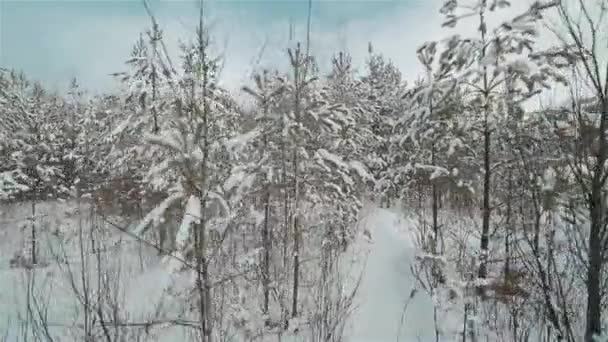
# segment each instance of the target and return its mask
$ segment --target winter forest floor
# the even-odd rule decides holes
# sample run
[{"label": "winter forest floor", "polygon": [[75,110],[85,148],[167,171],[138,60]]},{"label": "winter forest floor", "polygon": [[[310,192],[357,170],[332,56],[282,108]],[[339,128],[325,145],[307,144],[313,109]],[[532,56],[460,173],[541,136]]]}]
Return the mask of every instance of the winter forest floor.
[{"label": "winter forest floor", "polygon": [[410,272],[410,266],[415,256],[415,246],[413,238],[414,221],[405,217],[399,212],[383,209],[374,209],[365,223],[372,236],[372,242],[359,294],[360,305],[358,310],[353,317],[353,334],[350,341],[356,342],[413,341],[434,341],[433,328],[433,307],[430,298],[419,293],[410,299],[410,295],[417,282]]},{"label": "winter forest floor", "polygon": [[[429,297],[419,292],[410,298],[416,282],[410,270],[416,251],[413,232],[415,220],[395,210],[372,208],[362,220],[361,226],[371,232],[371,241],[362,234],[351,250],[357,253],[368,249],[367,257],[360,258],[364,272],[356,301],[358,307],[346,329],[346,341],[358,342],[411,341],[434,341],[432,302]],[[23,328],[21,323],[27,314],[24,309],[27,290],[27,272],[22,268],[9,268],[9,261],[17,250],[23,246],[22,236],[27,236],[27,224],[23,227],[13,222],[19,215],[27,217],[27,207],[17,210],[5,210],[0,228],[0,330],[8,342]],[[112,254],[122,265],[122,272],[129,276],[124,278],[125,286],[124,299],[131,317],[145,316],[145,311],[154,310],[154,300],[166,277],[158,267],[158,260],[152,251],[136,251],[132,248]],[[61,281],[59,275],[63,271],[51,261],[49,266],[36,269],[36,283],[33,291],[41,295],[49,307],[48,319],[57,329],[74,321],[76,303],[69,299],[70,284],[66,281]],[[46,228],[56,224],[62,231],[75,230],[76,224],[67,212],[64,216],[60,205],[46,203],[40,210],[41,215],[54,213],[55,217],[46,220]],[[39,240],[47,240],[41,250],[52,249],[54,235],[47,234]],[[166,341],[175,341],[176,335],[167,334]],[[51,259],[48,252],[40,255],[40,259]],[[65,337],[59,340],[71,340],[63,333],[57,333]],[[68,259],[71,249],[67,243]],[[148,303],[149,308],[142,307],[142,303]]]}]

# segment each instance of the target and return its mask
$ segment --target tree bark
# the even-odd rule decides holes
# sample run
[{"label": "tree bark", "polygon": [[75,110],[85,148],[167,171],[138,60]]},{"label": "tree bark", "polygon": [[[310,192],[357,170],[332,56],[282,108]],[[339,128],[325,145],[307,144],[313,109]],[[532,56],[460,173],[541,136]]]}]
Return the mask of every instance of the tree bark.
[{"label": "tree bark", "polygon": [[[490,97],[487,71],[487,67],[483,66],[483,104],[484,126],[484,174],[482,220],[482,231],[480,245],[480,249],[481,257],[478,277],[483,279],[487,277],[487,264],[489,245],[490,219],[491,213],[490,201],[491,175],[491,161],[490,157],[491,139],[491,134],[489,118],[490,111],[489,104]],[[486,55],[486,38],[485,9],[486,4],[484,0],[480,13],[480,22],[481,38],[483,46],[481,56],[482,60]]]},{"label": "tree bark", "polygon": [[603,192],[605,172],[604,167],[608,147],[606,143],[606,122],[608,118],[608,99],[603,98],[602,101],[602,111],[599,134],[599,146],[596,164],[592,181],[592,186],[589,207],[591,223],[588,245],[589,250],[588,257],[588,268],[586,285],[587,287],[587,314],[585,336],[585,341],[590,342],[594,342],[594,335],[601,333],[601,314],[602,290],[601,286],[603,259],[602,243],[605,238],[605,205],[602,192]]},{"label": "tree bark", "polygon": [[37,245],[36,226],[35,222],[36,210],[36,205],[35,190],[34,193],[31,205],[32,212],[31,233],[31,259],[32,265],[36,265],[37,263]]},{"label": "tree bark", "polygon": [[482,232],[480,246],[481,259],[478,277],[483,279],[487,277],[487,264],[489,245],[490,219],[491,214],[490,199],[491,166],[490,163],[490,144],[491,134],[488,125],[486,113],[486,118],[484,134],[484,187],[482,215]]},{"label": "tree bark", "polygon": [[263,294],[264,298],[263,307],[263,313],[268,315],[269,304],[270,282],[270,255],[271,243],[269,227],[270,205],[270,193],[268,189],[266,189],[265,197],[264,202],[264,222],[262,234],[262,237],[264,249],[263,272]]}]

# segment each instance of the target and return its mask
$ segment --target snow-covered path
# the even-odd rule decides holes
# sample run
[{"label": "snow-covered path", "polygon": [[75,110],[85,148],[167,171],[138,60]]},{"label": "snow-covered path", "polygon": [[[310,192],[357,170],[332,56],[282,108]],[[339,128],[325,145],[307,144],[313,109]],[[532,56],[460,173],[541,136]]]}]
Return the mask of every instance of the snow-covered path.
[{"label": "snow-covered path", "polygon": [[420,291],[411,299],[400,329],[400,323],[405,305],[415,284],[415,280],[410,271],[410,265],[414,258],[415,250],[411,232],[413,223],[390,210],[376,209],[367,220],[366,224],[372,236],[372,242],[359,294],[359,308],[353,317],[351,337],[351,342],[389,342],[401,341],[408,342],[420,341],[424,342],[435,341],[434,336],[432,305],[431,299],[425,294]]}]

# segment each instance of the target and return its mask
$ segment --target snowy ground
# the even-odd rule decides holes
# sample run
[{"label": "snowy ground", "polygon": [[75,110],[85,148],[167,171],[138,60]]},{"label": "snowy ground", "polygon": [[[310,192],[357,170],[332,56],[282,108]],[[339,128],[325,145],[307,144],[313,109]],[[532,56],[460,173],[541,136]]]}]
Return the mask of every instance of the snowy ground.
[{"label": "snowy ground", "polygon": [[[410,264],[414,261],[415,249],[413,238],[414,222],[393,210],[373,209],[362,224],[372,235],[365,271],[357,299],[359,308],[352,318],[346,332],[349,341],[355,342],[434,341],[432,303],[429,297],[419,291],[411,300],[410,295],[415,285],[415,280],[410,271]],[[21,269],[9,269],[8,261],[16,250],[22,246],[21,239],[22,234],[17,232],[16,225],[6,216],[1,218],[6,218],[0,226],[0,319],[0,333],[4,334],[8,329],[17,334],[19,318],[18,314],[25,298],[25,272]],[[132,252],[122,252],[122,257],[116,257],[124,266],[123,271],[130,275],[126,292],[127,305],[134,316],[144,315],[146,308],[139,307],[143,303],[150,303],[149,300],[142,300],[142,295],[148,298],[159,297],[146,290],[151,284],[159,285],[166,276],[159,267],[153,266],[153,255],[146,255],[146,272],[138,274],[138,262]],[[53,274],[61,274],[56,266],[51,265],[36,271],[38,279],[51,280],[50,284],[37,284],[48,287],[43,291],[50,291],[46,298],[53,298],[48,302],[52,308],[49,312],[50,320],[59,322],[72,316],[74,303],[60,299],[70,297],[61,293],[69,293],[69,286],[53,279]],[[65,226],[67,221],[74,220],[60,214],[60,226]],[[59,211],[56,206],[50,206],[47,211],[54,212],[56,217]],[[13,209],[13,215],[27,216],[26,212],[16,214]],[[359,244],[367,244],[363,236]],[[164,286],[152,286],[159,289]]]},{"label": "snowy ground", "polygon": [[[410,295],[415,285],[415,280],[410,271],[410,265],[414,259],[415,249],[412,232],[414,223],[394,211],[382,209],[375,209],[365,223],[372,235],[372,244],[359,294],[359,309],[353,318],[351,342],[435,341],[434,336],[432,303],[429,297],[419,292],[410,300]],[[403,311],[407,303],[407,311]]]},{"label": "snowy ground", "polygon": [[[45,266],[35,267],[33,273],[22,267],[10,268],[10,261],[17,254],[29,255],[29,241],[31,234],[31,208],[30,204],[20,205],[5,205],[0,213],[0,341],[10,342],[24,339],[19,337],[23,328],[27,329],[23,322],[27,316],[26,301],[28,290],[28,283],[32,283],[31,291],[37,302],[32,309],[48,307],[47,320],[51,326],[51,333],[58,337],[60,341],[72,341],[68,327],[78,320],[82,312],[67,279],[67,270],[65,266],[59,266],[57,260],[67,261],[75,279],[80,281],[82,268],[77,239],[75,235],[79,226],[90,227],[88,220],[79,221],[75,208],[75,203],[46,202],[37,204],[35,216],[38,246],[38,261]],[[136,319],[143,315],[153,307],[150,300],[143,300],[145,295],[156,295],[149,291],[140,291],[146,286],[142,281],[155,284],[164,279],[160,277],[154,282],[150,282],[149,275],[158,275],[152,265],[157,262],[153,251],[134,249],[134,240],[116,234],[106,239],[106,246],[101,247],[103,260],[108,263],[108,267],[121,271],[120,280],[126,290],[118,295],[124,298],[130,314]],[[89,270],[95,269],[95,255],[87,251],[84,255]],[[95,284],[94,272],[89,272],[88,283]],[[111,248],[117,239],[121,239],[120,244],[123,248]],[[84,237],[85,248],[90,249],[88,237]],[[147,303],[148,308],[143,308],[137,303]],[[83,204],[81,209],[86,211],[88,206]],[[140,271],[145,267],[145,274]]]}]

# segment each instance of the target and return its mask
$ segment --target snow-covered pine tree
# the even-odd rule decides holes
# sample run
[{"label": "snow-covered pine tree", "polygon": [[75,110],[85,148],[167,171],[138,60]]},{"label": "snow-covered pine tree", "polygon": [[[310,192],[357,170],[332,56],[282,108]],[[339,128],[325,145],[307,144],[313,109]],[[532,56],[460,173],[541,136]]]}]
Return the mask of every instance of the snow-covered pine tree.
[{"label": "snow-covered pine tree", "polygon": [[[367,185],[373,183],[374,179],[366,164],[367,152],[373,141],[373,133],[366,121],[364,103],[361,98],[362,83],[356,79],[350,56],[344,52],[339,52],[332,60],[332,69],[327,79],[327,91],[328,101],[334,104],[334,113],[327,121],[331,130],[327,135],[328,143],[324,145],[330,147],[327,151],[336,156],[337,160],[342,159],[342,163],[333,163],[333,165],[340,167],[342,172],[353,177],[354,183],[342,180],[342,200],[338,201],[339,205],[348,207],[355,202],[360,202],[370,189]],[[354,204],[355,211],[344,212],[341,226],[340,239],[342,245],[345,249],[353,232],[348,227],[352,227],[354,219],[358,211],[358,204]]]},{"label": "snow-covered pine tree", "polygon": [[389,169],[388,164],[390,140],[396,117],[400,115],[404,108],[402,98],[405,92],[405,86],[400,71],[382,55],[374,52],[370,42],[368,51],[369,55],[366,62],[367,72],[361,79],[363,90],[362,96],[365,100],[364,107],[365,127],[372,131],[372,140],[369,145],[366,164],[373,174],[376,181],[374,192],[388,205],[391,197],[395,197],[397,190],[392,178],[387,173]]},{"label": "snow-covered pine tree", "polygon": [[418,57],[425,70],[425,78],[419,82],[409,95],[411,114],[404,116],[398,124],[400,134],[396,136],[397,147],[393,150],[400,154],[404,154],[403,149],[409,150],[409,156],[405,157],[398,155],[394,159],[404,161],[402,165],[404,171],[408,172],[410,177],[414,177],[424,184],[429,184],[432,190],[432,224],[434,247],[432,247],[433,253],[438,253],[442,249],[438,246],[440,225],[437,221],[441,198],[440,193],[447,194],[450,188],[463,188],[467,192],[470,180],[464,179],[458,167],[467,164],[460,161],[467,158],[467,149],[463,141],[463,136],[467,128],[462,114],[463,106],[458,101],[458,82],[451,74],[444,71],[438,72],[436,61],[438,53],[436,49],[437,45],[433,42],[424,45],[418,49]]},{"label": "snow-covered pine tree", "polygon": [[0,122],[2,129],[2,154],[3,159],[2,176],[2,198],[5,200],[14,198],[19,193],[30,189],[27,184],[27,176],[23,170],[25,155],[20,151],[30,145],[25,134],[29,129],[32,124],[33,119],[33,115],[27,105],[27,102],[30,95],[28,89],[30,84],[26,79],[24,74],[12,70],[0,72],[0,102],[2,113],[2,119]]},{"label": "snow-covered pine tree", "polygon": [[[285,90],[282,78],[275,72],[264,70],[253,76],[255,88],[246,87],[242,89],[254,98],[256,103],[252,120],[253,128],[246,134],[253,137],[249,142],[251,146],[246,149],[252,152],[245,165],[236,165],[233,171],[227,188],[232,189],[236,187],[238,193],[242,185],[244,178],[252,179],[246,183],[251,185],[249,190],[257,199],[253,201],[261,204],[262,220],[261,225],[262,257],[261,266],[263,299],[262,314],[266,316],[266,325],[272,325],[271,321],[279,321],[269,316],[270,296],[272,276],[271,264],[279,261],[272,257],[277,254],[273,249],[273,245],[277,245],[279,241],[272,238],[279,232],[277,222],[285,222],[279,218],[279,205],[281,164],[281,141],[276,138],[282,139],[281,124],[281,118],[278,105],[283,97]],[[285,232],[289,227],[284,227]],[[286,239],[282,242],[286,245]]]},{"label": "snow-covered pine tree", "polygon": [[34,219],[36,212],[36,203],[60,195],[65,195],[67,188],[62,181],[64,169],[63,159],[64,147],[60,126],[62,121],[58,116],[60,112],[61,104],[57,96],[47,93],[40,84],[29,82],[24,75],[13,71],[0,76],[0,107],[4,114],[1,125],[3,138],[2,145],[3,160],[2,181],[2,193],[5,200],[29,201],[32,205],[32,218],[30,224],[30,243],[27,247],[32,264],[38,263],[37,250],[37,229]]},{"label": "snow-covered pine tree", "polygon": [[441,317],[445,315],[455,315],[449,311],[458,305],[462,297],[451,295],[464,293],[463,279],[452,271],[454,261],[446,251],[451,248],[448,222],[440,222],[440,209],[447,206],[442,203],[449,201],[448,195],[455,192],[468,194],[472,197],[471,178],[474,173],[467,169],[473,155],[469,146],[467,121],[460,98],[458,81],[449,70],[441,69],[438,60],[439,52],[437,42],[429,42],[421,46],[416,53],[425,73],[424,77],[414,84],[405,97],[409,105],[409,111],[396,121],[391,158],[393,167],[394,177],[406,180],[408,186],[401,189],[403,198],[407,195],[407,191],[420,191],[430,188],[431,219],[429,223],[423,213],[420,218],[420,234],[418,243],[421,250],[416,264],[412,268],[421,288],[436,300],[434,308],[435,330],[436,338],[452,336],[453,332],[442,329]]},{"label": "snow-covered pine tree", "polygon": [[458,78],[467,85],[466,94],[466,104],[469,109],[469,117],[475,120],[474,128],[481,132],[483,142],[481,171],[483,175],[482,218],[482,228],[480,246],[479,278],[486,278],[488,274],[488,253],[490,241],[490,220],[493,207],[492,198],[492,172],[497,164],[492,159],[496,131],[502,121],[509,119],[506,111],[501,111],[500,106],[507,81],[509,81],[512,94],[520,94],[520,99],[524,100],[535,94],[539,86],[545,86],[550,74],[550,68],[538,64],[531,58],[534,54],[534,46],[538,33],[538,23],[542,16],[542,12],[549,6],[536,2],[526,12],[507,20],[487,20],[489,16],[510,6],[508,0],[474,0],[463,3],[455,0],[446,0],[440,11],[445,17],[444,27],[453,27],[465,20],[474,21],[478,28],[477,35],[469,37],[453,36],[445,40],[446,48],[441,57],[442,68],[449,69],[461,73]]},{"label": "snow-covered pine tree", "polygon": [[145,178],[146,183],[167,194],[165,199],[143,219],[135,230],[138,235],[161,223],[164,214],[170,207],[183,208],[182,222],[174,234],[175,252],[167,258],[172,272],[177,272],[186,266],[183,276],[194,281],[186,285],[187,290],[177,299],[185,305],[192,302],[197,304],[187,309],[196,319],[200,327],[201,340],[209,342],[222,337],[229,332],[223,330],[230,317],[223,314],[227,304],[223,299],[224,295],[214,295],[215,291],[226,292],[230,288],[214,288],[212,284],[230,276],[231,271],[220,257],[234,220],[231,201],[223,187],[230,175],[230,170],[239,146],[248,142],[235,139],[238,128],[240,112],[227,92],[218,86],[219,59],[212,57],[210,53],[208,32],[203,23],[202,7],[195,41],[183,45],[182,69],[165,76],[174,82],[168,95],[171,99],[166,108],[168,115],[156,134],[146,133],[146,143],[159,151],[159,158],[154,161]]},{"label": "snow-covered pine tree", "polygon": [[[176,91],[174,76],[176,72],[170,59],[166,52],[161,29],[156,20],[152,19],[151,28],[139,36],[133,47],[130,58],[125,62],[129,70],[112,74],[120,81],[126,95],[121,99],[125,102],[120,109],[110,114],[114,127],[108,134],[110,138],[114,139],[109,157],[112,163],[112,173],[106,181],[111,186],[118,186],[124,190],[122,194],[117,194],[111,201],[126,204],[131,200],[127,197],[133,197],[135,201],[146,192],[150,195],[156,192],[153,186],[143,185],[144,171],[153,164],[162,160],[162,152],[156,146],[140,144],[146,134],[157,134],[169,124],[170,108],[173,95]],[[145,205],[147,207],[159,204],[155,196],[147,196],[148,201],[153,202]],[[161,228],[159,232],[159,240],[164,240],[164,232]]]},{"label": "snow-covered pine tree", "polygon": [[[316,77],[312,57],[307,57],[297,45],[294,50],[290,50],[290,57],[293,73],[286,85],[286,95],[292,102],[291,112],[286,115],[287,143],[292,152],[290,176],[299,181],[293,183],[298,192],[292,192],[291,203],[296,217],[293,243],[297,253],[294,257],[294,293],[301,297],[301,301],[296,302],[292,296],[292,320],[289,325],[290,329],[299,329],[297,321],[307,318],[309,322],[322,331],[340,335],[338,327],[342,326],[345,314],[350,310],[349,294],[339,291],[341,281],[336,268],[341,262],[341,255],[354,236],[354,222],[360,207],[361,186],[371,178],[366,168],[356,157],[361,139],[356,127],[355,117],[343,104],[334,102],[331,87],[326,86]],[[311,258],[320,262],[300,265],[300,261]],[[302,285],[313,282],[320,287],[309,288]],[[325,323],[332,322],[332,327],[322,322],[322,314],[326,315]],[[300,313],[294,316],[294,306]],[[330,277],[333,272],[337,277]]]}]

